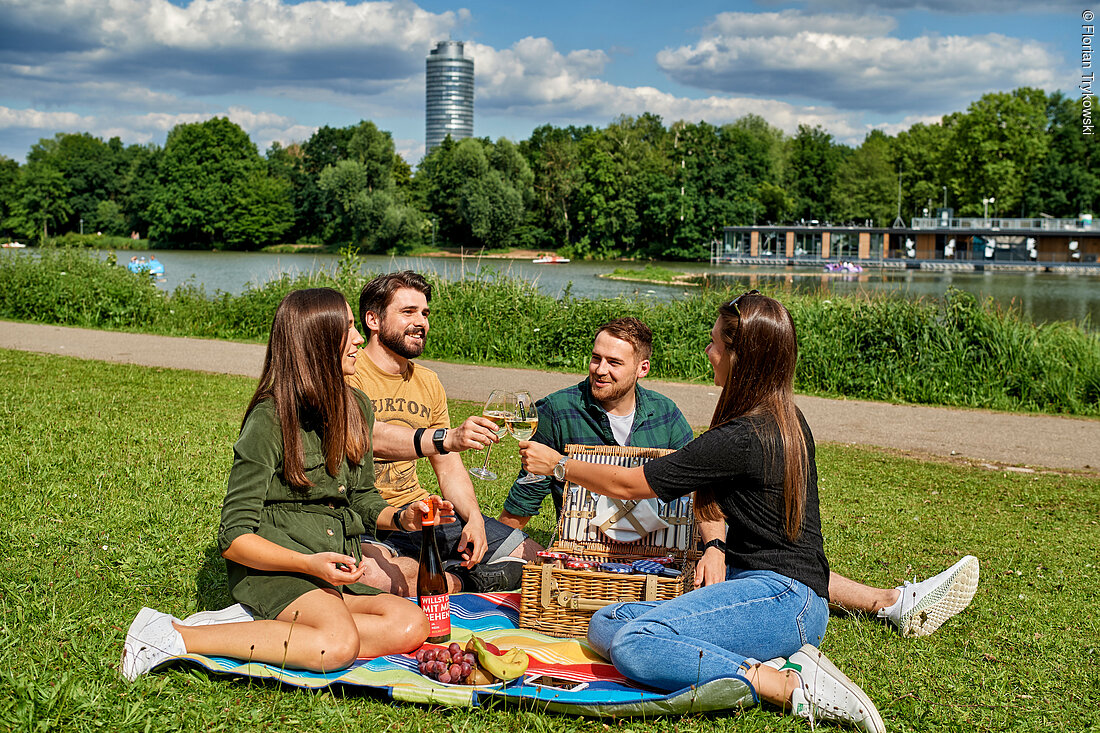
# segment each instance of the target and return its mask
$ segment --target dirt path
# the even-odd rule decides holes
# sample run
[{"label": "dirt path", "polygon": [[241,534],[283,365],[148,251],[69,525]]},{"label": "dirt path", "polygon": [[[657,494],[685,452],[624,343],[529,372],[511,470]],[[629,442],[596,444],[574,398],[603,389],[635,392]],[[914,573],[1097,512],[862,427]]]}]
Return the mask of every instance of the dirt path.
[{"label": "dirt path", "polygon": [[[819,442],[871,445],[917,454],[1003,466],[1081,471],[1100,475],[1100,420],[1015,414],[799,396],[797,400]],[[0,321],[0,348],[65,355],[86,359],[258,377],[265,349],[261,345],[101,331]],[[490,387],[524,389],[539,397],[579,381],[581,376],[530,370],[508,369],[425,361],[425,365],[437,371],[451,399],[481,401]],[[693,426],[707,425],[719,391],[715,387],[646,380],[646,386],[672,397]]]}]

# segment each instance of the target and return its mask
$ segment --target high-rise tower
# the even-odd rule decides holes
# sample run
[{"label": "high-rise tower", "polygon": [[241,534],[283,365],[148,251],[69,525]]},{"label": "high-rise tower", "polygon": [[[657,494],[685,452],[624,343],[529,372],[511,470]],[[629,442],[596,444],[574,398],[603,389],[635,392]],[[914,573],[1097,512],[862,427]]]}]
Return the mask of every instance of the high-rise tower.
[{"label": "high-rise tower", "polygon": [[426,63],[426,144],[428,153],[441,143],[448,134],[455,140],[473,136],[474,111],[474,61],[463,54],[464,43],[459,41],[441,41],[429,53]]}]

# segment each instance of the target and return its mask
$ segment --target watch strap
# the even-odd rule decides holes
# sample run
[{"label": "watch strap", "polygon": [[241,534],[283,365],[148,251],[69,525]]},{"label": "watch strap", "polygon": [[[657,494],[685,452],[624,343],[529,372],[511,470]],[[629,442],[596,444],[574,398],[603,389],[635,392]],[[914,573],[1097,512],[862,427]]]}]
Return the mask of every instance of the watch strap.
[{"label": "watch strap", "polygon": [[719,549],[723,552],[727,551],[726,550],[726,543],[721,539],[713,539],[703,544],[703,551],[712,547],[715,547]]},{"label": "watch strap", "polygon": [[434,431],[432,438],[433,443],[439,455],[444,455],[450,453],[444,447],[444,442],[447,432],[447,428],[439,428]]}]

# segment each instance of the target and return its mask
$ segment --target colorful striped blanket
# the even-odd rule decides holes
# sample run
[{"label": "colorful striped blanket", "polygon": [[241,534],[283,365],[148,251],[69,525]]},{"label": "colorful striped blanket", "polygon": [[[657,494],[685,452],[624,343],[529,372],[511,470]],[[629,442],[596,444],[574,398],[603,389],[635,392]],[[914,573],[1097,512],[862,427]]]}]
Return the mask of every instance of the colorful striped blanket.
[{"label": "colorful striped blanket", "polygon": [[[442,684],[419,674],[415,659],[410,655],[390,655],[374,659],[361,659],[347,669],[327,674],[280,668],[271,665],[195,654],[176,656],[157,666],[186,662],[217,673],[275,680],[293,686],[315,689],[336,685],[362,687],[388,694],[393,700],[455,706],[476,706],[496,703],[524,705],[536,710],[592,716],[624,716],[674,714],[720,710],[754,703],[754,692],[744,677],[734,676],[668,693],[655,691],[630,682],[581,640],[560,639],[518,628],[520,597],[519,593],[465,594],[451,595],[452,639],[463,643],[473,633],[503,649],[520,647],[531,656],[527,675],[506,685],[485,688]],[[569,690],[555,682],[545,684],[545,677],[579,683]]]}]

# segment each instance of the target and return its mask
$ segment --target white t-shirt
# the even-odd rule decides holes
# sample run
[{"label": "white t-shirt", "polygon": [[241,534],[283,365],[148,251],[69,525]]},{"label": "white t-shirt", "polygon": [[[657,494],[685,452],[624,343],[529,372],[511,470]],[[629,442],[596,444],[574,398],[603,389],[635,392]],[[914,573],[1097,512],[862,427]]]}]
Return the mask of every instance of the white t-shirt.
[{"label": "white t-shirt", "polygon": [[613,434],[618,444],[622,446],[628,445],[634,419],[635,411],[632,410],[629,414],[621,416],[607,413]]}]

